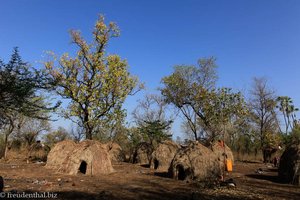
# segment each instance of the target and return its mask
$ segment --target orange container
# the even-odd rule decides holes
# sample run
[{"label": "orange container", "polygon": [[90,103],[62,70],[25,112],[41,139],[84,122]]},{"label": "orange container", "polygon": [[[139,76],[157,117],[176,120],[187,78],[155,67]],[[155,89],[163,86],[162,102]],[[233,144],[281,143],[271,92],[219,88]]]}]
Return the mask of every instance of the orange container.
[{"label": "orange container", "polygon": [[232,172],[233,169],[232,164],[232,160],[230,159],[226,159],[226,171],[231,172]]}]

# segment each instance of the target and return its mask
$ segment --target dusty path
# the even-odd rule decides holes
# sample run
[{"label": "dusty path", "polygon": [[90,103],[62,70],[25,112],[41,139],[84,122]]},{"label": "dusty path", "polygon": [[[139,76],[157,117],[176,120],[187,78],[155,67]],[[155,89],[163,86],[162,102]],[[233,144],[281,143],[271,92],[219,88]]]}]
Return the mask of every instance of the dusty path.
[{"label": "dusty path", "polygon": [[[44,168],[43,164],[15,162],[6,163],[2,161],[0,163],[0,175],[4,177],[6,187],[4,192],[52,192],[57,195],[58,199],[132,199],[160,199],[169,200],[210,199],[270,199],[274,200],[279,199],[300,199],[300,187],[279,183],[276,176],[276,169],[272,168],[260,163],[236,163],[233,173],[226,177],[232,177],[236,182],[238,186],[234,189],[221,188],[215,189],[204,189],[195,184],[182,181],[178,181],[164,177],[165,173],[156,173],[152,170],[140,166],[127,163],[121,163],[114,165],[115,173],[108,175],[104,175],[100,177],[92,177],[83,175],[73,176],[58,174],[53,171]],[[256,174],[255,169],[262,168],[264,172],[261,174]]]}]

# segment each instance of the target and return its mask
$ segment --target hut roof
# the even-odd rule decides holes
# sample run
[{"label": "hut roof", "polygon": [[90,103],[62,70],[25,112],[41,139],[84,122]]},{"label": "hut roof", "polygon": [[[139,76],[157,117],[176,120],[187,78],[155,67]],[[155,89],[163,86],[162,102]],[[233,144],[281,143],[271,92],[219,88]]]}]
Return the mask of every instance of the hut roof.
[{"label": "hut roof", "polygon": [[[225,159],[229,159],[233,162],[231,163],[234,164],[234,157],[231,149],[222,141],[219,141],[215,142],[212,146],[212,150],[215,154],[216,153],[222,163],[224,160]],[[225,153],[225,157],[224,155]]]},{"label": "hut roof", "polygon": [[286,148],[286,149],[283,153],[280,159],[279,167],[278,172],[279,177],[281,181],[291,183],[296,185],[300,185],[300,144],[295,144]]},{"label": "hut roof", "polygon": [[134,153],[132,162],[134,163],[138,163],[142,165],[149,165],[151,160],[151,155],[153,151],[153,147],[149,144],[145,142],[143,142],[138,145],[137,146]]},{"label": "hut roof", "polygon": [[[58,143],[50,153],[48,158],[47,167],[56,169],[60,172],[74,175],[80,173],[91,175],[95,175],[106,174],[113,172],[113,170],[109,155],[104,145],[97,141],[85,140],[78,144],[70,142],[71,141],[66,142],[62,144]],[[59,159],[54,159],[56,153],[59,155]],[[61,149],[62,153],[56,151]],[[60,155],[64,154],[64,156]],[[53,160],[50,158],[54,158]]]},{"label": "hut roof", "polygon": [[125,155],[120,145],[116,143],[112,142],[110,142],[105,144],[106,148],[107,152],[108,151],[110,158],[112,162],[124,162],[125,160]]},{"label": "hut roof", "polygon": [[179,149],[172,162],[169,171],[172,176],[176,179],[182,180],[191,179],[195,179],[200,181],[204,181],[218,178],[221,174],[221,167],[220,162],[217,155],[213,151],[196,141],[197,142],[192,142],[185,148]]},{"label": "hut roof", "polygon": [[172,161],[180,146],[174,142],[170,140],[166,140],[166,141],[161,142],[156,149],[152,154],[151,159],[151,165],[150,167],[159,171],[168,171],[169,168]]}]

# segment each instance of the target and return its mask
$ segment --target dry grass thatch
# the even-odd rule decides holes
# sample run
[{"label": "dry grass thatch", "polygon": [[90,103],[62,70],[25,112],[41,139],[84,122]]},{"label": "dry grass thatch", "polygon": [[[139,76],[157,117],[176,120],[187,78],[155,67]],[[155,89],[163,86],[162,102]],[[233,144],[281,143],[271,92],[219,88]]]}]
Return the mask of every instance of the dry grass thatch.
[{"label": "dry grass thatch", "polygon": [[56,144],[51,150],[48,155],[46,167],[56,169],[58,170],[62,166],[63,162],[67,159],[76,147],[77,146],[75,142],[71,140],[65,140]]},{"label": "dry grass thatch", "polygon": [[287,147],[285,151],[283,153],[280,159],[279,167],[278,172],[279,177],[281,181],[294,184],[300,186],[300,144],[297,145],[295,144],[288,147]]},{"label": "dry grass thatch", "polygon": [[110,158],[112,162],[124,162],[125,160],[125,155],[120,145],[116,143],[108,142],[110,143],[105,144],[107,150],[109,154]]},{"label": "dry grass thatch", "polygon": [[216,180],[221,174],[221,166],[217,155],[208,148],[196,141],[197,142],[192,142],[186,147],[179,149],[173,160],[169,169],[169,173],[176,179],[181,180],[185,180],[189,179],[201,181],[209,181]]},{"label": "dry grass thatch", "polygon": [[159,171],[168,171],[168,170],[175,155],[180,147],[179,145],[174,142],[170,140],[166,140],[166,141],[161,142],[156,149],[152,154],[151,163],[150,167]]},{"label": "dry grass thatch", "polygon": [[[49,154],[47,163],[46,167],[56,169],[60,172],[69,174],[74,175],[81,173],[89,175],[93,175],[108,174],[114,171],[113,170],[109,155],[106,149],[105,145],[104,145],[97,141],[86,140],[76,144],[69,141],[64,141],[57,144]],[[57,152],[60,150],[62,152]]]},{"label": "dry grass thatch", "polygon": [[45,161],[47,160],[47,156],[50,150],[50,147],[41,143],[42,142],[38,141],[37,142],[30,146],[27,157],[28,157],[28,160],[35,161]]},{"label": "dry grass thatch", "polygon": [[149,144],[145,142],[143,142],[138,145],[137,146],[134,152],[134,154],[132,158],[132,163],[138,163],[142,165],[149,165],[151,160],[151,155],[153,151],[153,147]]},{"label": "dry grass thatch", "polygon": [[[222,141],[218,141],[214,143],[212,147],[212,151],[218,156],[220,161],[224,163],[224,159],[229,159],[233,162],[231,163],[234,164],[234,158],[232,150]],[[225,146],[225,150],[224,148]]]}]

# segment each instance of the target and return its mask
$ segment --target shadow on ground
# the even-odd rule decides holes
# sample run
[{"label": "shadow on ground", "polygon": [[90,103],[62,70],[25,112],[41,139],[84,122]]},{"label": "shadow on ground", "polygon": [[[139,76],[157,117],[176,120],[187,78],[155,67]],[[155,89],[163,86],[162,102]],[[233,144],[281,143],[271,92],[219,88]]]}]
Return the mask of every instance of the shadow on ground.
[{"label": "shadow on ground", "polygon": [[[160,191],[154,192],[146,189],[142,189],[138,191],[139,195],[134,197],[122,196],[118,196],[108,191],[102,191],[98,193],[93,193],[73,191],[55,192],[51,192],[53,196],[53,194],[57,194],[57,196],[49,198],[30,198],[33,199],[48,199],[69,200],[67,199],[74,200],[103,200],[137,200],[141,199],[146,200],[155,199],[160,200],[158,199],[169,200],[212,200],[210,199],[219,200],[230,200],[251,199],[253,198],[242,197],[244,198],[222,195],[217,196],[213,195],[209,195],[204,193],[198,192],[186,191],[184,192],[179,190],[179,191],[172,193],[165,193]],[[37,191],[11,191],[12,193],[21,195],[25,192],[24,194],[32,194]],[[20,199],[18,198],[8,198],[11,199]],[[42,192],[37,192],[40,194]]]},{"label": "shadow on ground", "polygon": [[282,183],[278,177],[278,176],[269,175],[263,174],[250,174],[245,176],[256,179],[270,181],[276,183]]}]

